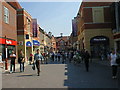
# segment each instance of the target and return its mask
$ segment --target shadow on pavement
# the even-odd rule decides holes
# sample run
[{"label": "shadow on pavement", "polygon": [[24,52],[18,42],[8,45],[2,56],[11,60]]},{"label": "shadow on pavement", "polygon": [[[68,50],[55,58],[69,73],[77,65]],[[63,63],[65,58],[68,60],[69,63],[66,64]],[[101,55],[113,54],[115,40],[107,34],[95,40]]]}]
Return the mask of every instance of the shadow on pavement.
[{"label": "shadow on pavement", "polygon": [[25,74],[17,76],[18,77],[27,77],[34,76],[38,76],[35,74]]},{"label": "shadow on pavement", "polygon": [[120,68],[117,70],[119,70],[118,77],[116,80],[112,79],[111,69],[110,65],[109,67],[107,66],[94,63],[90,63],[90,68],[89,72],[86,72],[84,64],[82,64],[78,66],[74,65],[71,63],[67,63],[65,67],[65,73],[64,73],[66,77],[66,79],[64,81],[64,86],[67,86],[69,88],[112,88],[117,89],[119,88],[120,90]]}]

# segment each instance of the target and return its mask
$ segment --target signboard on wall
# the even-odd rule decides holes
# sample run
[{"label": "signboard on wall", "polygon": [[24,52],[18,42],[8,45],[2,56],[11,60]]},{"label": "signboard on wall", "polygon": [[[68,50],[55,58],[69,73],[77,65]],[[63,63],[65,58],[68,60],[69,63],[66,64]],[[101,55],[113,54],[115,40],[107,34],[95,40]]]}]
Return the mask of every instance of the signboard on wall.
[{"label": "signboard on wall", "polygon": [[32,23],[33,27],[33,37],[37,37],[38,32],[37,31],[37,19],[32,19],[33,25]]},{"label": "signboard on wall", "polygon": [[11,45],[17,45],[17,41],[15,41],[7,39],[0,38],[0,44],[4,44]]},{"label": "signboard on wall", "polygon": [[72,31],[73,37],[76,37],[77,35],[77,21],[78,20],[74,19],[72,21]]},{"label": "signboard on wall", "polygon": [[19,45],[23,45],[23,41],[19,41]]}]

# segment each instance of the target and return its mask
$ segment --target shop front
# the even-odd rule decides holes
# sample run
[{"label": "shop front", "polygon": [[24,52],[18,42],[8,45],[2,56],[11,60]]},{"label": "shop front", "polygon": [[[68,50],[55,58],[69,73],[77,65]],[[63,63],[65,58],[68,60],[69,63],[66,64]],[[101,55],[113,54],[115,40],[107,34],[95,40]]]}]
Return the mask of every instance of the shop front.
[{"label": "shop front", "polygon": [[32,43],[29,41],[27,41],[26,44],[26,56],[27,62],[29,59],[31,53],[32,55]]},{"label": "shop front", "polygon": [[40,49],[40,42],[37,40],[33,40],[33,50],[35,55],[36,50],[39,49]]},{"label": "shop front", "polygon": [[91,54],[92,58],[101,58],[102,55],[105,59],[107,57],[107,53],[108,53],[110,49],[109,46],[110,48],[109,43],[109,38],[108,38],[104,36],[98,36],[91,38],[90,43]]},{"label": "shop front", "polygon": [[2,38],[0,38],[0,53],[2,53],[2,55],[3,59],[8,58],[9,60],[10,56],[11,52],[12,54],[12,50],[14,50],[16,54],[16,49],[17,41],[10,39],[6,38],[8,39]]}]

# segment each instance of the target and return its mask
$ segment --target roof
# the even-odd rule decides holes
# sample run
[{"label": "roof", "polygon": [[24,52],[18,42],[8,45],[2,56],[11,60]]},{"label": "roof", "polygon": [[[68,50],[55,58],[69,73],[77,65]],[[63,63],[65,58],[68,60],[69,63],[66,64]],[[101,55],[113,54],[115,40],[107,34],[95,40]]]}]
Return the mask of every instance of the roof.
[{"label": "roof", "polygon": [[62,40],[64,40],[66,43],[69,39],[69,36],[65,36],[61,37],[55,37],[57,43],[58,42]]},{"label": "roof", "polygon": [[16,0],[13,1],[15,2],[8,2],[13,8],[17,10],[17,9],[21,9],[22,8],[18,1]]}]

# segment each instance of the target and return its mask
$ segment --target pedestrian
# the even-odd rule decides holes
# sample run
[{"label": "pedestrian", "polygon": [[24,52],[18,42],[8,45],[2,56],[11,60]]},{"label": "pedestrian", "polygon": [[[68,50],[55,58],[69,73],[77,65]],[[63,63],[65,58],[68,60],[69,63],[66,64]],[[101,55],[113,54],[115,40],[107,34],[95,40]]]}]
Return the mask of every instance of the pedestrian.
[{"label": "pedestrian", "polygon": [[37,69],[37,73],[39,77],[40,74],[40,61],[42,60],[43,56],[41,54],[39,49],[37,49],[36,54],[34,56],[34,61],[36,65]]},{"label": "pedestrian", "polygon": [[84,48],[81,52],[81,58],[83,64],[84,62],[85,54],[85,50]]},{"label": "pedestrian", "polygon": [[90,55],[88,51],[86,50],[84,54],[85,54],[84,59],[85,66],[87,73],[89,70],[89,63]]},{"label": "pedestrian", "polygon": [[62,52],[62,61],[63,65],[65,61],[65,54],[66,53]]},{"label": "pedestrian", "polygon": [[52,56],[50,57],[52,57],[52,61],[54,61],[54,55],[55,57],[54,52],[52,52]]},{"label": "pedestrian", "polygon": [[50,53],[46,52],[44,57],[46,65],[47,63],[48,65],[49,54]]},{"label": "pedestrian", "polygon": [[22,49],[21,49],[18,55],[18,62],[20,65],[20,72],[24,72],[24,67],[25,59]]},{"label": "pedestrian", "polygon": [[55,54],[55,59],[57,62],[57,51]]},{"label": "pedestrian", "polygon": [[112,78],[115,79],[117,78],[117,70],[118,64],[116,63],[117,55],[115,51],[116,50],[112,50],[112,53],[110,55],[110,63],[112,67]]},{"label": "pedestrian", "polygon": [[60,53],[56,54],[58,55],[58,62],[60,62],[61,53],[60,55]]},{"label": "pedestrian", "polygon": [[31,66],[33,59],[32,61],[33,57],[33,54],[30,54],[29,63]]},{"label": "pedestrian", "polygon": [[[16,55],[14,51],[15,50],[12,50],[12,54],[10,56],[11,59],[10,64],[10,73],[16,72],[15,71],[15,63]],[[12,68],[13,66],[13,70]]]},{"label": "pedestrian", "polygon": [[3,63],[2,58],[2,53],[0,53],[0,67],[4,68],[3,67]]}]

